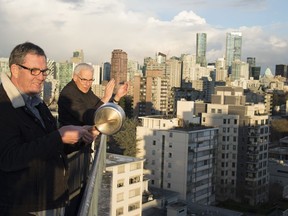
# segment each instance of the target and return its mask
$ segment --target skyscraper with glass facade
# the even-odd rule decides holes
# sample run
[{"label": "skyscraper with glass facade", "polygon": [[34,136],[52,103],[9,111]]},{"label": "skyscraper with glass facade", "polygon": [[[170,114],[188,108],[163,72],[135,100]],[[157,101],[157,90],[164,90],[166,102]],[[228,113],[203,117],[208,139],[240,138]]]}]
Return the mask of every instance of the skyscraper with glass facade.
[{"label": "skyscraper with glass facade", "polygon": [[205,67],[207,66],[206,54],[207,34],[205,33],[197,33],[196,38],[196,63],[200,64],[200,66]]},{"label": "skyscraper with glass facade", "polygon": [[240,32],[231,32],[226,34],[226,52],[225,57],[226,63],[226,67],[231,73],[231,66],[233,61],[237,60],[241,60],[241,56],[242,38],[242,33]]}]

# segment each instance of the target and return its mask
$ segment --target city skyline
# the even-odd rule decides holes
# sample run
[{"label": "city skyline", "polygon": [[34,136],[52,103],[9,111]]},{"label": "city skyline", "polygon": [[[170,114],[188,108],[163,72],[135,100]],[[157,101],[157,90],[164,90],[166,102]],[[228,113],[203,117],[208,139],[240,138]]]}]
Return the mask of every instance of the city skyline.
[{"label": "city skyline", "polygon": [[39,45],[45,50],[48,57],[56,61],[65,61],[71,57],[74,50],[83,49],[85,56],[85,61],[95,64],[100,64],[111,61],[111,54],[114,49],[121,49],[128,54],[128,59],[135,60],[142,64],[145,57],[153,57],[157,51],[166,54],[168,58],[185,54],[196,54],[196,33],[207,33],[207,62],[214,62],[225,55],[226,32],[238,31],[242,32],[243,41],[242,48],[242,61],[246,61],[247,57],[255,57],[257,66],[262,66],[262,74],[268,66],[274,74],[276,64],[288,64],[288,59],[286,55],[287,45],[287,30],[288,23],[284,13],[288,2],[281,0],[274,1],[270,0],[263,1],[257,0],[252,1],[238,0],[217,0],[213,1],[203,0],[172,0],[152,2],[151,0],[137,2],[130,0],[112,0],[108,1],[98,0],[83,1],[79,0],[56,0],[41,2],[37,1],[37,10],[35,10],[35,0],[22,1],[18,0],[11,1],[0,0],[0,21],[2,29],[0,44],[0,57],[8,57],[14,46],[25,41],[30,41]]}]

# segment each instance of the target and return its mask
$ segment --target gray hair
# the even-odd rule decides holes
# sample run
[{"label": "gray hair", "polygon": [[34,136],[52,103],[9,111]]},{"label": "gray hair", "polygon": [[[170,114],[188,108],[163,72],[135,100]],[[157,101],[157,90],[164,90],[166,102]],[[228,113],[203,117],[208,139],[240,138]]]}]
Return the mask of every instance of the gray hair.
[{"label": "gray hair", "polygon": [[92,65],[85,63],[79,63],[74,69],[74,75],[78,75],[82,70],[90,70],[93,74],[94,72],[94,67],[93,69]]}]

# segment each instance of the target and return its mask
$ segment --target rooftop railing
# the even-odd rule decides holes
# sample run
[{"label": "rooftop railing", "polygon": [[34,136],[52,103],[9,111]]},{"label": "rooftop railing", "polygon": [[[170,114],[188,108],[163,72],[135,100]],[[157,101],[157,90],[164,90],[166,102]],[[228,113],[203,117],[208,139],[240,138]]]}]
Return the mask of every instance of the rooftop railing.
[{"label": "rooftop railing", "polygon": [[100,142],[96,147],[94,152],[94,156],[87,183],[81,202],[78,212],[78,216],[97,216],[98,214],[98,200],[100,192],[101,185],[103,172],[105,168],[106,154],[106,148],[107,136],[102,134],[101,137]]},{"label": "rooftop railing", "polygon": [[106,135],[101,135],[100,142],[95,141],[92,145],[94,144],[95,147],[92,153],[90,148],[84,148],[80,151],[75,153],[68,156],[69,167],[70,173],[69,182],[70,200],[71,200],[80,193],[81,189],[85,191],[84,192],[81,198],[80,205],[77,211],[79,216],[98,216],[98,196],[100,193],[101,184],[102,180],[102,175],[105,168],[106,152],[106,145],[107,139]]}]

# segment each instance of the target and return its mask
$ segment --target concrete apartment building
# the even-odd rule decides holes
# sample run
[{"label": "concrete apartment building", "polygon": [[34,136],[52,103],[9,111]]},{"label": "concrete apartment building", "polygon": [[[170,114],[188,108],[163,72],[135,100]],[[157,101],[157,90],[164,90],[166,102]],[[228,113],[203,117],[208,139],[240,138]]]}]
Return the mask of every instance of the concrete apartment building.
[{"label": "concrete apartment building", "polygon": [[224,86],[215,88],[215,94],[213,95],[211,104],[207,104],[204,113],[202,109],[202,125],[219,127],[219,136],[217,154],[216,200],[223,201],[230,199],[247,203],[253,206],[268,201],[268,186],[269,182],[268,173],[268,153],[269,131],[268,117],[264,104],[246,104],[245,96],[243,94],[243,89],[239,87],[231,87]]},{"label": "concrete apartment building", "polygon": [[105,172],[103,175],[103,187],[101,193],[101,199],[99,205],[101,209],[99,214],[102,216],[142,216],[142,195],[143,191],[148,189],[145,186],[145,182],[143,179],[143,165],[145,160],[137,158],[114,154],[107,154],[106,159],[106,167]]},{"label": "concrete apartment building", "polygon": [[187,204],[194,203],[209,205],[215,203],[215,165],[215,151],[217,147],[217,143],[218,129],[209,127],[197,126],[187,128],[179,126],[179,119],[162,116],[150,116],[148,117],[140,117],[142,124],[137,127],[137,136],[140,140],[138,146],[139,151],[137,157],[146,158],[145,167],[147,177],[150,179],[149,186],[172,191],[179,193],[179,200],[184,200]]},{"label": "concrete apartment building", "polygon": [[134,77],[133,90],[134,88],[133,95],[133,107],[135,116],[140,116],[160,114],[166,114],[168,107],[168,79],[161,70],[148,70],[145,77],[141,77],[140,75]]}]

